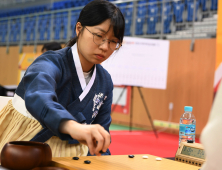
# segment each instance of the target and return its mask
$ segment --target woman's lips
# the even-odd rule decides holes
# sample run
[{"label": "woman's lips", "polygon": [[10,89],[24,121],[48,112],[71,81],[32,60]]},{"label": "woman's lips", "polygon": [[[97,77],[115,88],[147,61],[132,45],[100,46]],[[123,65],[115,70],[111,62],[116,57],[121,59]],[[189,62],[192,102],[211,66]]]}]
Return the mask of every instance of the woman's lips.
[{"label": "woman's lips", "polygon": [[105,56],[98,54],[96,54],[96,56],[98,59],[102,59],[106,57]]}]

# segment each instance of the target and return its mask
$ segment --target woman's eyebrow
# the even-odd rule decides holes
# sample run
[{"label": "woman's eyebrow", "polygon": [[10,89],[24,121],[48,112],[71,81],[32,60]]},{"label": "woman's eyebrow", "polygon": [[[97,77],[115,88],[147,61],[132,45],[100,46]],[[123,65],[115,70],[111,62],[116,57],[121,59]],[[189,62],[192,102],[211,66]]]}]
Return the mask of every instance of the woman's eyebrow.
[{"label": "woman's eyebrow", "polygon": [[103,28],[96,27],[94,28],[98,29],[103,32],[105,33],[108,32],[102,29]]},{"label": "woman's eyebrow", "polygon": [[[105,33],[109,32],[107,31],[106,31],[99,27],[94,27],[97,29]],[[120,40],[118,38],[114,36],[115,39]]]}]

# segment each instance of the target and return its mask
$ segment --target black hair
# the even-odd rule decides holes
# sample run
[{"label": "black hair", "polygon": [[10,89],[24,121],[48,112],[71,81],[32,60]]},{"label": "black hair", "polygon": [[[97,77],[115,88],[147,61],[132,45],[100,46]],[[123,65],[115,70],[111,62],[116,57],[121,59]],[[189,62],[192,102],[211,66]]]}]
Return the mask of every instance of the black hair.
[{"label": "black hair", "polygon": [[[120,41],[120,43],[122,43],[124,34],[125,26],[125,21],[124,17],[119,8],[112,3],[108,1],[104,0],[96,0],[92,1],[85,6],[80,13],[79,17],[77,21],[78,22],[80,22],[84,29],[85,26],[93,26],[101,24],[104,21],[108,19],[111,19],[111,25],[113,28],[115,38],[116,36]],[[76,36],[69,41],[66,46],[72,47],[77,41],[78,37]]]},{"label": "black hair", "polygon": [[43,52],[44,50],[48,51],[49,50],[53,50],[53,51],[57,50],[62,49],[61,45],[57,42],[48,42],[50,43],[45,43],[43,46],[41,51]]}]

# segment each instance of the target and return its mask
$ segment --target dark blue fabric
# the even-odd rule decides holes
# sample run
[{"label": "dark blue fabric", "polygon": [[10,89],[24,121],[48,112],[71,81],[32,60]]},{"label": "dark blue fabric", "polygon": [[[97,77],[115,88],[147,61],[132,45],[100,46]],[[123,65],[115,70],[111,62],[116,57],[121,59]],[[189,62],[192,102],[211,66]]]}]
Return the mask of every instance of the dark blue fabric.
[{"label": "dark blue fabric", "polygon": [[43,142],[47,141],[48,140],[53,136],[55,135],[49,130],[50,129],[45,128],[43,129],[34,137],[29,141]]},{"label": "dark blue fabric", "polygon": [[[25,100],[25,104],[27,109],[41,124],[48,132],[44,131],[47,137],[43,137],[42,132],[36,135],[36,138],[48,138],[49,134],[58,136],[61,140],[67,140],[71,143],[79,143],[69,135],[65,134],[59,132],[59,126],[62,120],[73,120],[80,123],[95,124],[99,124],[105,128],[109,133],[109,128],[111,121],[110,112],[111,114],[112,95],[113,85],[110,75],[100,64],[96,65],[96,77],[92,87],[89,92],[80,103],[79,96],[82,92],[82,91],[73,59],[71,48],[67,47],[57,51],[48,51],[40,56],[30,65],[20,83],[15,93]],[[93,100],[97,94],[103,94],[99,101],[103,102],[100,108],[93,109],[94,107],[94,102]],[[92,117],[94,112],[98,112],[97,117]]]}]

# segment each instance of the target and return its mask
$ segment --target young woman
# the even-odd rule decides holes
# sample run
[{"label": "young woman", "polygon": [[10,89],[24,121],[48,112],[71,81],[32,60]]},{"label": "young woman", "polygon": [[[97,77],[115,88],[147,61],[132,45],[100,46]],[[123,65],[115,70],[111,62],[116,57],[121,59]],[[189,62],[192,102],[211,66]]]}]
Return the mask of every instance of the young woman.
[{"label": "young woman", "polygon": [[104,0],[95,0],[86,5],[81,12],[75,28],[77,37],[71,40],[65,48],[57,51],[47,51],[33,62],[27,70],[17,89],[14,97],[0,113],[0,151],[5,143],[11,141],[21,141],[19,140],[45,142],[49,144],[52,150],[53,157],[96,155],[101,155],[101,150],[105,156],[110,154],[109,147],[111,141],[109,133],[109,128],[111,121],[111,109],[113,84],[109,74],[100,64],[109,57],[116,50],[120,49],[123,39],[125,24],[124,17],[118,8],[113,4]]}]

